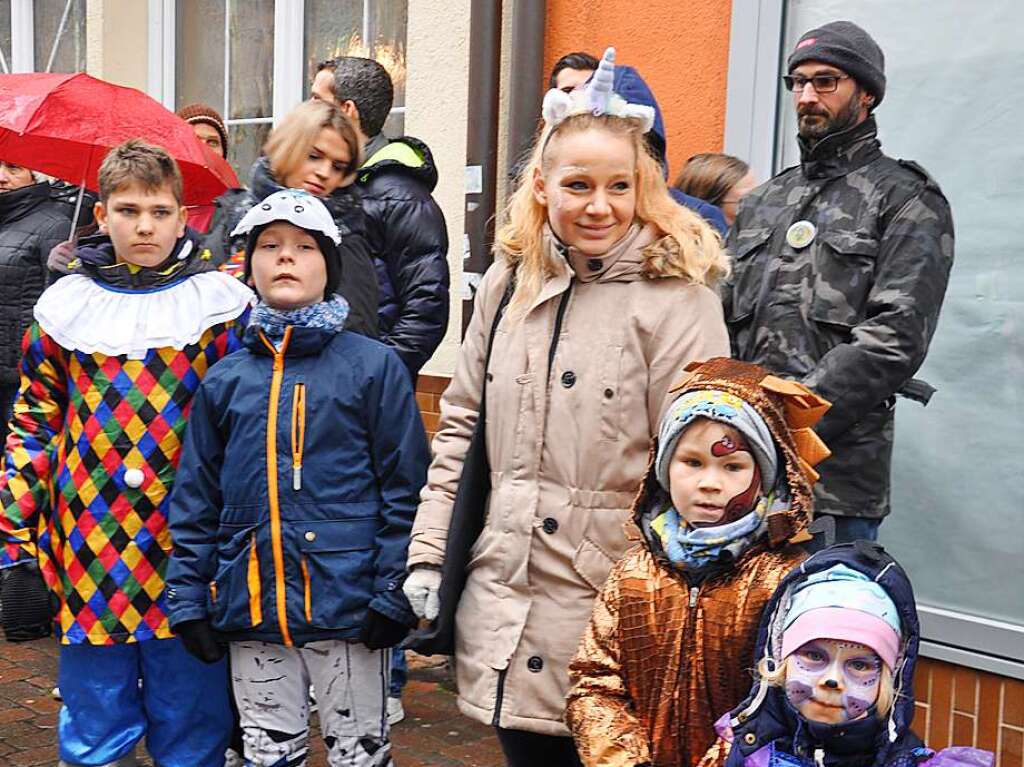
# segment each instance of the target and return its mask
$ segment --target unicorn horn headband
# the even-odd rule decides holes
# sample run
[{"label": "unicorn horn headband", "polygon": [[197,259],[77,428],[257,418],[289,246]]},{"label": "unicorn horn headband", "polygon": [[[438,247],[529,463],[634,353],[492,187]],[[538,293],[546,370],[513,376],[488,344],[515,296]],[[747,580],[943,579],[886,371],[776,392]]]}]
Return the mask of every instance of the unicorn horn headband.
[{"label": "unicorn horn headband", "polygon": [[553,129],[569,117],[581,114],[606,115],[639,120],[645,134],[653,128],[655,117],[655,110],[650,106],[629,103],[613,91],[615,59],[615,47],[609,47],[605,51],[596,71],[588,83],[568,94],[558,89],[549,90],[543,100],[542,115],[546,124]]}]

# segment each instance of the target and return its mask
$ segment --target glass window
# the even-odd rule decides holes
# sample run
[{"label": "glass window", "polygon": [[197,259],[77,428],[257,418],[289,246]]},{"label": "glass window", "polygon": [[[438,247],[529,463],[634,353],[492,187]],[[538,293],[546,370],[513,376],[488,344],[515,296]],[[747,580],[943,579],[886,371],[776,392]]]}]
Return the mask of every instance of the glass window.
[{"label": "glass window", "polygon": [[5,2],[0,2],[0,73],[10,73],[11,51],[11,11],[9,3]]},{"label": "glass window", "polygon": [[178,108],[196,102],[206,103],[220,111],[224,110],[225,18],[225,0],[179,0],[176,5],[175,31],[176,35],[175,64],[175,103]]},{"label": "glass window", "polygon": [[229,55],[229,96],[224,115],[228,120],[272,117],[273,112],[274,0],[228,0],[229,14],[229,39],[231,43]]},{"label": "glass window", "polygon": [[196,102],[206,103],[218,110],[225,119],[229,135],[228,158],[243,183],[247,183],[249,168],[258,155],[271,127],[273,114],[274,0],[180,0],[176,3],[175,102],[177,107]]},{"label": "glass window", "polygon": [[330,58],[343,55],[362,56],[377,59],[391,75],[395,91],[392,111],[383,129],[384,135],[399,136],[404,133],[406,67],[405,50],[407,35],[408,0],[305,0],[304,48],[307,76],[303,92],[308,99],[312,79],[318,63]]},{"label": "glass window", "polygon": [[[939,389],[927,408],[905,400],[898,405],[892,514],[881,527],[880,539],[909,570],[919,604],[1024,627],[1024,603],[1018,588],[1024,577],[1021,554],[1024,485],[1020,481],[1020,456],[1024,454],[1020,386],[1024,360],[1024,278],[1016,220],[1024,204],[1024,145],[1018,140],[1024,117],[1024,52],[1018,34],[1024,23],[1024,5],[1006,2],[976,5],[965,15],[958,0],[934,0],[929,3],[881,3],[870,0],[790,0],[788,4],[783,52],[790,52],[802,33],[833,19],[851,19],[873,35],[885,53],[887,91],[877,113],[882,148],[889,156],[917,161],[939,182],[953,210],[956,230],[956,260],[940,320],[926,363],[917,375]],[[782,91],[778,135],[780,168],[799,162],[791,95]],[[1016,657],[1024,661],[1023,646]]]},{"label": "glass window", "polygon": [[86,70],[86,0],[35,0],[33,7],[34,45],[34,69],[38,72],[78,72]]}]

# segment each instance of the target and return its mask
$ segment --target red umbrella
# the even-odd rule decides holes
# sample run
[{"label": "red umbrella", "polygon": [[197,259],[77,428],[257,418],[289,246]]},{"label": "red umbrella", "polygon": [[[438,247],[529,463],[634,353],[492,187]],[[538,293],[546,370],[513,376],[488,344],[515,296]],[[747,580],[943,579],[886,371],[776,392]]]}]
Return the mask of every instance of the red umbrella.
[{"label": "red umbrella", "polygon": [[97,191],[99,166],[109,149],[129,139],[140,138],[163,147],[178,161],[184,180],[184,204],[189,205],[206,205],[227,189],[239,186],[235,173],[222,157],[196,138],[192,127],[140,90],[115,85],[82,73],[72,74],[27,73],[0,75],[0,158],[78,185]]}]

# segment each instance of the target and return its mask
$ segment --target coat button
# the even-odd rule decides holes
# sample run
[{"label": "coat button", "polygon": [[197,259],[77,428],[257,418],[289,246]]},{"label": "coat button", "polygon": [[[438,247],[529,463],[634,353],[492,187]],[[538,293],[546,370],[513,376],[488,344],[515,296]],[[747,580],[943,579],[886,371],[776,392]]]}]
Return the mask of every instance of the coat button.
[{"label": "coat button", "polygon": [[610,388],[606,388],[603,393],[604,397],[607,399],[611,399],[614,395],[614,390]]},{"label": "coat button", "polygon": [[562,374],[561,379],[561,384],[566,388],[571,388],[575,384],[577,379],[575,373],[571,371],[567,371]]},{"label": "coat button", "polygon": [[532,672],[540,672],[543,667],[543,659],[538,656],[533,656],[528,659],[528,669]]},{"label": "coat button", "polygon": [[486,376],[486,380],[489,382],[493,381],[493,374],[487,371]]},{"label": "coat button", "polygon": [[557,520],[553,518],[549,517],[543,520],[542,524],[542,528],[546,534],[551,534],[555,533],[558,529],[559,525]]},{"label": "coat button", "polygon": [[313,542],[316,538],[316,533],[312,531],[307,531],[304,535],[305,541]]},{"label": "coat button", "polygon": [[134,489],[141,487],[145,478],[142,470],[135,468],[130,468],[125,471],[124,476],[124,482],[127,487]]},{"label": "coat button", "polygon": [[751,745],[755,744],[757,738],[755,734],[751,732],[749,732],[744,735],[744,741],[747,745]]},{"label": "coat button", "polygon": [[589,270],[595,272],[600,271],[603,267],[603,260],[599,258],[591,258],[587,260],[587,266]]}]

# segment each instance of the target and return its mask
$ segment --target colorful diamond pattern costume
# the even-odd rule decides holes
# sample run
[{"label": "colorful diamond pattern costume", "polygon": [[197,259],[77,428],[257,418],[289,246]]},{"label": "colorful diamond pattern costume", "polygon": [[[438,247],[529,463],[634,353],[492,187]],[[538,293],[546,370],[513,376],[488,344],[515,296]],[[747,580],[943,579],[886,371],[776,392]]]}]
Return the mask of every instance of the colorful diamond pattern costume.
[{"label": "colorful diamond pattern costume", "polygon": [[[164,577],[171,546],[166,514],[191,400],[210,365],[241,347],[241,338],[248,316],[248,290],[224,274],[200,275],[199,282],[235,283],[237,289],[220,284],[217,311],[202,303],[203,290],[184,291],[178,296],[160,296],[168,305],[165,317],[200,315],[198,337],[190,342],[148,348],[142,353],[108,354],[76,348],[69,323],[48,333],[49,323],[34,322],[24,339],[20,394],[16,401],[0,488],[0,568],[14,565],[25,557],[37,557],[46,583],[59,600],[58,632],[63,644],[106,645],[171,637],[164,596]],[[142,322],[130,345],[137,351],[147,338],[169,338]],[[208,325],[201,318],[233,314],[235,318]],[[108,290],[99,299],[124,302],[123,295]],[[52,286],[51,291],[76,278],[70,276]],[[75,301],[67,286],[65,300]]]}]

